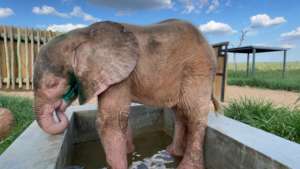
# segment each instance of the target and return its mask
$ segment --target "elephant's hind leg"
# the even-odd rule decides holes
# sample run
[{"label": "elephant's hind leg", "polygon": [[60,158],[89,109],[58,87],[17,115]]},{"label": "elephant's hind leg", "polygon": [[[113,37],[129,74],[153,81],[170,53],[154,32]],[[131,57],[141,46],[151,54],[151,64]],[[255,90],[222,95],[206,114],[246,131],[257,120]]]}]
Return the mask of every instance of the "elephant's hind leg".
[{"label": "elephant's hind leg", "polygon": [[201,78],[197,77],[191,77],[185,81],[180,102],[178,106],[181,110],[187,119],[186,123],[187,127],[186,139],[187,139],[185,152],[182,160],[177,169],[205,169],[204,162],[204,153],[203,149],[204,143],[205,132],[207,125],[207,120],[208,116],[210,99],[211,95],[211,86],[212,82],[206,77]]},{"label": "elephant's hind leg", "polygon": [[129,133],[128,132],[128,119],[130,100],[127,89],[125,87],[117,85],[109,89],[98,97],[98,105],[100,111],[98,115],[97,122],[97,127],[106,156],[106,160],[109,166],[113,169],[127,169],[128,166],[127,161],[127,153],[128,149],[133,149],[133,144],[132,147],[128,147],[129,142],[127,138]]},{"label": "elephant's hind leg", "polygon": [[175,112],[175,126],[172,144],[167,147],[167,151],[171,154],[175,156],[183,156],[186,145],[186,119],[184,116],[183,112],[175,106],[175,107],[171,109]]}]

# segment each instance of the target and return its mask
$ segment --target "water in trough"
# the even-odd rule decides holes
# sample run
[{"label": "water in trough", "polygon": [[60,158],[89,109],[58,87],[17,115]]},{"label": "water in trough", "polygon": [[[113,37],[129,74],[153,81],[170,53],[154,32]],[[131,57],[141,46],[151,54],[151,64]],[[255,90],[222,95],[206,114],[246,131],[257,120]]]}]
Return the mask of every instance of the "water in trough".
[{"label": "water in trough", "polygon": [[[154,132],[149,132],[139,135],[134,138],[135,150],[133,153],[128,155],[128,164],[130,165],[129,169],[175,169],[180,159],[170,156],[165,149],[171,142],[172,138],[162,131],[152,131]],[[73,154],[72,159],[72,168],[71,166],[67,169],[106,169],[105,156],[100,141],[96,140],[97,141],[92,141],[80,143],[75,145]]]}]

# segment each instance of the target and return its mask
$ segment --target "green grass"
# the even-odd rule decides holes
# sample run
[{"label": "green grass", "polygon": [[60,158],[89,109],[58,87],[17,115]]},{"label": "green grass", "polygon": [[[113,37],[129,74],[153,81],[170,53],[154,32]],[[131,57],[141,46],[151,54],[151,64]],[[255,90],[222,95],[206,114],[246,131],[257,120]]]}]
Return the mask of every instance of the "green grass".
[{"label": "green grass", "polygon": [[34,116],[33,117],[32,106],[32,100],[31,100],[27,98],[18,97],[4,96],[0,96],[0,107],[8,108],[8,109],[12,111],[13,114],[15,119],[14,126],[10,134],[10,136],[0,142],[0,154],[2,154],[9,145],[20,135],[23,131],[33,120]]},{"label": "green grass", "polygon": [[228,64],[228,78],[227,82],[229,85],[248,86],[263,88],[276,89],[300,92],[300,62],[287,62],[287,70],[285,79],[282,78],[282,63],[256,63],[256,73],[254,77],[251,76],[247,77],[246,74],[246,63],[241,63],[237,64],[237,70],[236,72],[232,63]]},{"label": "green grass", "polygon": [[300,143],[300,109],[294,108],[296,109],[291,109],[287,107],[276,107],[270,102],[258,100],[253,100],[245,98],[230,102],[228,106],[224,110],[224,114],[229,117],[242,122],[250,125],[254,127],[259,128],[290,140],[295,142]]}]

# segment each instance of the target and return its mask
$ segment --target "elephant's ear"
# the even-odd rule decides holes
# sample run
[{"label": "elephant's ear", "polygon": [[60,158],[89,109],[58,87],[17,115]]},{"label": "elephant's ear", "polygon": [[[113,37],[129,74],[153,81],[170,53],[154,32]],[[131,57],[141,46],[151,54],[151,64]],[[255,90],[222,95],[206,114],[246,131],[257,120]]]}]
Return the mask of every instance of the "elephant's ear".
[{"label": "elephant's ear", "polygon": [[75,50],[73,64],[74,72],[80,85],[79,86],[79,101],[81,105],[94,96],[100,94],[110,86],[123,80],[128,77],[135,67],[136,65],[139,53],[138,44],[134,34],[126,29],[123,25],[111,22],[100,22],[92,25],[87,28],[88,33],[83,36],[87,36],[87,40],[80,45]]}]

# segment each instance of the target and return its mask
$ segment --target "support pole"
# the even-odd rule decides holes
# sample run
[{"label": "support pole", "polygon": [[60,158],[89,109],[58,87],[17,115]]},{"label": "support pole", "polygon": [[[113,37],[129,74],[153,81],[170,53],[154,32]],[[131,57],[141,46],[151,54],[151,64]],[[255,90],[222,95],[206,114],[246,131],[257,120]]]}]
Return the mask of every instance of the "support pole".
[{"label": "support pole", "polygon": [[287,50],[284,50],[284,54],[283,65],[282,77],[285,78],[286,66],[286,60],[287,54]]},{"label": "support pole", "polygon": [[252,76],[255,76],[255,60],[256,50],[254,47],[252,50],[253,59],[252,57]]},{"label": "support pole", "polygon": [[250,57],[248,52],[247,55],[247,69],[246,67],[247,71],[246,69],[247,73],[247,78],[249,75],[249,63]]},{"label": "support pole", "polygon": [[[222,74],[222,84],[221,97],[221,101],[224,102],[225,98],[226,82],[226,78],[227,72],[226,74],[227,68],[227,58],[228,60],[227,56],[228,44],[225,44],[224,55],[223,54],[224,60]],[[221,49],[222,51],[222,47],[221,45]]]}]

